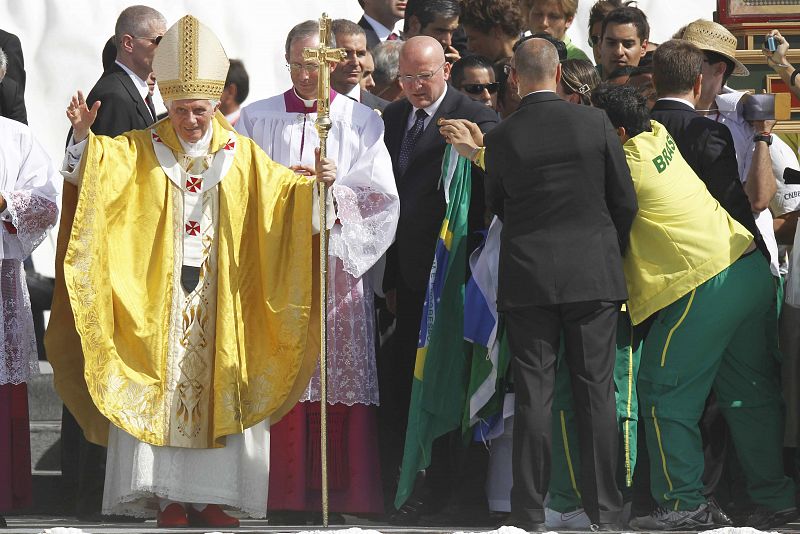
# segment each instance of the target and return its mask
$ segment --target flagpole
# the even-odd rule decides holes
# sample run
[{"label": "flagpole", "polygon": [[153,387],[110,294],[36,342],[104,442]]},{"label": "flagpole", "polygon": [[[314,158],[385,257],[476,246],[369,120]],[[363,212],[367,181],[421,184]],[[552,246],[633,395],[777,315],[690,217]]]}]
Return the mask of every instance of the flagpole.
[{"label": "flagpole", "polygon": [[[327,255],[327,193],[325,184],[319,180],[319,208],[320,297],[320,344],[319,361],[320,383],[320,445],[322,520],[323,527],[328,527],[328,509],[329,508],[327,458]],[[327,153],[327,137],[332,124],[329,113],[330,105],[330,75],[329,62],[338,62],[346,58],[344,49],[327,48],[331,30],[331,20],[325,12],[319,20],[319,44],[317,48],[304,48],[303,59],[316,61],[319,66],[316,128],[320,139],[320,159],[325,158]]]}]

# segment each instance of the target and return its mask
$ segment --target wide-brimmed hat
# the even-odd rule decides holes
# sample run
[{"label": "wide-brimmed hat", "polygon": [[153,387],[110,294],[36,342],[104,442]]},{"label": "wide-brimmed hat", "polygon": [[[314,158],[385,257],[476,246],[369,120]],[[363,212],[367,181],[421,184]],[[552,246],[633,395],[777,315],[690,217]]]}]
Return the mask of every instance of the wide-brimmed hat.
[{"label": "wide-brimmed hat", "polygon": [[692,43],[702,50],[714,52],[720,54],[733,62],[735,66],[732,75],[737,76],[749,76],[749,70],[740,61],[736,59],[737,39],[726,28],[719,24],[714,22],[700,19],[688,24],[681,33],[680,38],[688,41]]},{"label": "wide-brimmed hat", "polygon": [[228,58],[221,44],[213,32],[191,15],[186,15],[177,22],[164,34],[153,59],[153,69],[161,95],[163,100],[200,99],[219,100],[223,90],[229,66]]}]

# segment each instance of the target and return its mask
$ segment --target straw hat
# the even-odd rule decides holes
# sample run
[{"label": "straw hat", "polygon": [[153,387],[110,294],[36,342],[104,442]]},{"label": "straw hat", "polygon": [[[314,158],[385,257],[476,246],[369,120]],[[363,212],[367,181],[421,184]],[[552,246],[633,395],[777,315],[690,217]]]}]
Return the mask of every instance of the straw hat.
[{"label": "straw hat", "polygon": [[732,75],[737,76],[749,76],[749,71],[741,62],[736,59],[737,40],[728,30],[719,24],[714,22],[700,19],[693,22],[685,27],[680,38],[688,41],[694,44],[702,50],[715,52],[731,60],[735,65]]},{"label": "straw hat", "polygon": [[212,31],[191,15],[186,15],[166,31],[158,47],[153,60],[153,69],[161,96],[165,101],[187,99],[202,99],[219,100],[223,91],[229,65],[227,56],[221,44]]}]

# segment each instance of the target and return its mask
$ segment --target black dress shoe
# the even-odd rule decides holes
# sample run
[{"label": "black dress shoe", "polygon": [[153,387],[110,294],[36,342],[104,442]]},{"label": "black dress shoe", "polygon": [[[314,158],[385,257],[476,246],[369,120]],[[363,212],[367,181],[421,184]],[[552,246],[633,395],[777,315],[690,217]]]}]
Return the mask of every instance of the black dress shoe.
[{"label": "black dress shoe", "polygon": [[399,509],[389,515],[388,522],[393,525],[404,526],[416,526],[425,507],[424,501],[412,495]]},{"label": "black dress shoe", "polygon": [[267,520],[269,525],[284,526],[307,525],[311,517],[307,512],[301,511],[282,510],[282,511],[267,512]]}]

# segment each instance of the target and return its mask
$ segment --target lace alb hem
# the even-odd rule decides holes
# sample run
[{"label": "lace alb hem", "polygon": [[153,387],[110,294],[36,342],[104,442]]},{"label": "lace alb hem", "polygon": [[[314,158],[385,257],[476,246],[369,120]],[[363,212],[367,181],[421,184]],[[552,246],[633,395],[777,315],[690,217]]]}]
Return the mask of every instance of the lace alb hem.
[{"label": "lace alb hem", "polygon": [[28,381],[33,376],[39,374],[38,355],[29,296],[21,260],[8,259],[0,261],[0,294],[3,312],[2,329],[3,346],[2,351],[3,360],[0,366],[0,385],[10,384],[17,385]]},{"label": "lace alb hem", "polygon": [[141,489],[121,497],[111,506],[103,505],[102,513],[108,515],[120,515],[148,519],[155,518],[158,510],[158,497],[165,498],[179,503],[210,504],[216,504],[238,510],[255,519],[261,519],[266,517],[266,506],[252,503],[235,502],[235,499],[218,498],[212,503],[208,503],[208,496],[193,493],[189,491],[177,492],[173,489],[155,486]]},{"label": "lace alb hem", "polygon": [[332,189],[337,205],[337,215],[341,224],[340,231],[331,233],[328,253],[341,259],[346,272],[356,278],[362,277],[378,260],[385,252],[394,239],[399,213],[399,203],[397,197],[369,187],[352,188],[335,184]]},{"label": "lace alb hem", "polygon": [[55,224],[58,214],[58,207],[56,203],[44,197],[35,194],[30,191],[20,190],[22,191],[0,191],[0,195],[6,199],[8,211],[11,217],[11,222],[16,230],[16,236],[22,246],[23,258],[28,256],[44,239],[48,230]]}]

